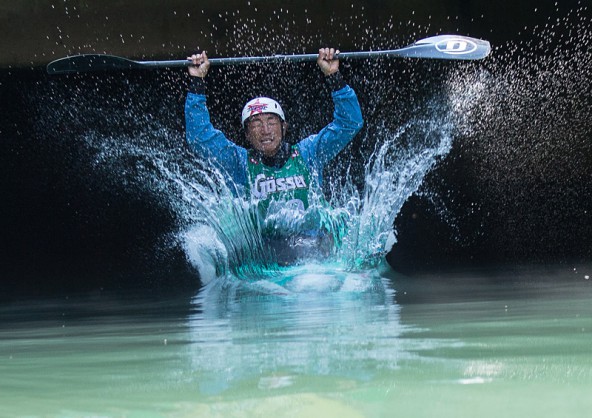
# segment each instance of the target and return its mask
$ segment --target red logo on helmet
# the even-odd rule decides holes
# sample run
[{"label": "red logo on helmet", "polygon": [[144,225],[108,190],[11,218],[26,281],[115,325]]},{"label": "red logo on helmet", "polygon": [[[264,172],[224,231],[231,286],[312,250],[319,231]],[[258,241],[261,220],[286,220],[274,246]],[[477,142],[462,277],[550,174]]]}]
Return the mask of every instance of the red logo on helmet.
[{"label": "red logo on helmet", "polygon": [[251,116],[257,113],[262,113],[267,109],[268,105],[268,104],[259,102],[259,98],[253,103],[248,105],[248,111],[250,112],[250,116]]}]

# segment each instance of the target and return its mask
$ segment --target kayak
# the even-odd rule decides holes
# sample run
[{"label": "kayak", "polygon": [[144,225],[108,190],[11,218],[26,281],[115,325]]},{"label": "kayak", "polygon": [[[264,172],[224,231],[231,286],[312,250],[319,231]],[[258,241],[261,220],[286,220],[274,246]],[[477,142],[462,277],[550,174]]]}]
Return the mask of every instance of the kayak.
[{"label": "kayak", "polygon": [[294,265],[301,261],[318,261],[326,259],[333,254],[335,245],[334,240],[332,235],[318,231],[312,231],[308,233],[302,233],[281,237],[271,237],[263,238],[264,243],[270,250],[273,259],[278,265],[283,266]]}]

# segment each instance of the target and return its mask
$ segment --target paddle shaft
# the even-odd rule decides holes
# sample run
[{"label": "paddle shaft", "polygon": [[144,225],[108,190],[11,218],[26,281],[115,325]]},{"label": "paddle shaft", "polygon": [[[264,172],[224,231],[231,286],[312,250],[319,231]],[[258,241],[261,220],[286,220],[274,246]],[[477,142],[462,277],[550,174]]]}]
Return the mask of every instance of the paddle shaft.
[{"label": "paddle shaft", "polygon": [[[210,58],[209,61],[211,65],[216,66],[267,63],[280,63],[284,62],[288,63],[309,62],[317,60],[319,54],[301,54],[299,55],[278,55],[268,56],[246,57]],[[340,60],[376,58],[381,57],[385,58],[407,56],[401,49],[396,50],[365,51],[353,52],[341,52],[336,56]],[[138,64],[145,67],[166,67],[170,68],[179,67],[186,67],[191,65],[191,61],[187,60],[170,60],[168,61],[137,61]]]},{"label": "paddle shaft", "polygon": [[[395,57],[440,59],[453,60],[476,60],[484,58],[490,53],[490,45],[487,41],[456,35],[441,35],[420,40],[413,44],[403,48],[392,50],[342,52],[337,55],[340,60]],[[147,61],[135,61],[116,56],[95,54],[66,57],[52,62],[47,67],[48,73],[53,74],[120,69],[164,68],[185,67],[191,65],[191,60]],[[247,57],[215,58],[209,58],[210,64],[216,66],[265,63],[286,63],[316,61],[318,57],[317,53],[316,54],[282,55]]]}]

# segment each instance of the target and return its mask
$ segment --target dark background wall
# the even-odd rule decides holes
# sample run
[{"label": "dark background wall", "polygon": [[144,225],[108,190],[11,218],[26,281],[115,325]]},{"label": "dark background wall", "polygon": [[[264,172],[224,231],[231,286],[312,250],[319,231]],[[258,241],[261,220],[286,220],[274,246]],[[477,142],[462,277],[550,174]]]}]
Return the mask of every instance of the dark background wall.
[{"label": "dark background wall", "polygon": [[[567,0],[556,6],[554,1],[503,1],[498,3],[479,0],[390,0],[354,0],[346,2],[333,1],[289,0],[280,2],[271,0],[195,2],[191,0],[179,0],[164,2],[134,0],[97,2],[84,0],[34,0],[17,2],[2,0],[0,4],[0,25],[3,35],[0,39],[0,66],[5,67],[39,66],[63,56],[89,52],[108,53],[135,58],[177,58],[197,48],[225,56],[277,48],[286,47],[285,53],[294,52],[293,44],[310,47],[303,39],[322,39],[330,43],[338,43],[342,50],[357,45],[362,38],[367,45],[398,46],[399,40],[413,40],[413,35],[425,33],[461,32],[466,35],[487,38],[496,44],[528,34],[535,26],[548,24],[557,17],[556,10],[566,11],[587,6],[586,1]],[[259,37],[263,41],[251,44],[244,38]],[[282,33],[280,38],[266,38],[266,33]],[[258,33],[249,33],[247,27],[258,27]],[[236,36],[241,31],[250,36]]]},{"label": "dark background wall", "polygon": [[[386,118],[380,109],[389,109],[388,124],[401,124],[443,85],[456,78],[474,80],[487,90],[480,107],[469,116],[474,129],[456,138],[451,152],[427,178],[419,193],[408,201],[396,222],[399,242],[388,259],[395,268],[409,272],[478,263],[584,262],[592,256],[592,196],[590,16],[587,1],[456,1],[286,1],[150,2],[130,1],[65,1],[0,2],[0,115],[0,184],[3,202],[0,208],[0,277],[6,290],[18,288],[30,292],[59,288],[89,288],[140,282],[166,286],[196,281],[179,248],[168,237],[180,220],[162,196],[142,183],[142,174],[133,171],[146,159],[129,152],[119,160],[117,170],[94,163],[101,147],[87,138],[91,129],[101,141],[119,134],[148,148],[171,149],[182,158],[183,106],[186,77],[182,70],[53,77],[44,74],[44,66],[54,58],[86,52],[101,52],[141,59],[181,58],[198,49],[206,49],[212,57],[312,52],[320,45],[337,45],[343,50],[384,49],[406,45],[419,38],[440,33],[458,33],[490,40],[494,48],[492,57],[476,65],[410,61],[350,64],[342,70],[359,94],[367,122],[364,134]],[[217,124],[238,136],[234,115],[250,91],[242,87],[258,80],[268,84],[269,90],[282,91],[286,102],[297,102],[297,94],[323,99],[317,88],[314,67],[281,68],[280,81],[269,81],[274,68],[261,68],[249,75],[237,69],[210,74],[210,97]],[[168,130],[164,140],[154,133],[164,126]],[[307,130],[298,121],[293,128]],[[365,146],[357,142],[354,152]]]}]

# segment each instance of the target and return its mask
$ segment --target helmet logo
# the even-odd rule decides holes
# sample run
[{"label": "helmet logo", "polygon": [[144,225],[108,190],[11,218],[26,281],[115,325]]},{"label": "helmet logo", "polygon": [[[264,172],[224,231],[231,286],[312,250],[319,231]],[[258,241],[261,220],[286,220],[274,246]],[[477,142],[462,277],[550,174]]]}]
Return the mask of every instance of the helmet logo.
[{"label": "helmet logo", "polygon": [[245,121],[249,118],[257,114],[264,113],[271,113],[275,114],[280,117],[281,121],[285,121],[285,116],[281,107],[275,100],[265,97],[260,97],[253,99],[246,104],[242,111],[241,118],[241,122],[244,128]]},{"label": "helmet logo", "polygon": [[268,105],[269,104],[264,103],[260,103],[258,99],[253,103],[248,105],[248,111],[250,112],[250,116],[251,116],[257,113],[262,113],[267,109]]}]

